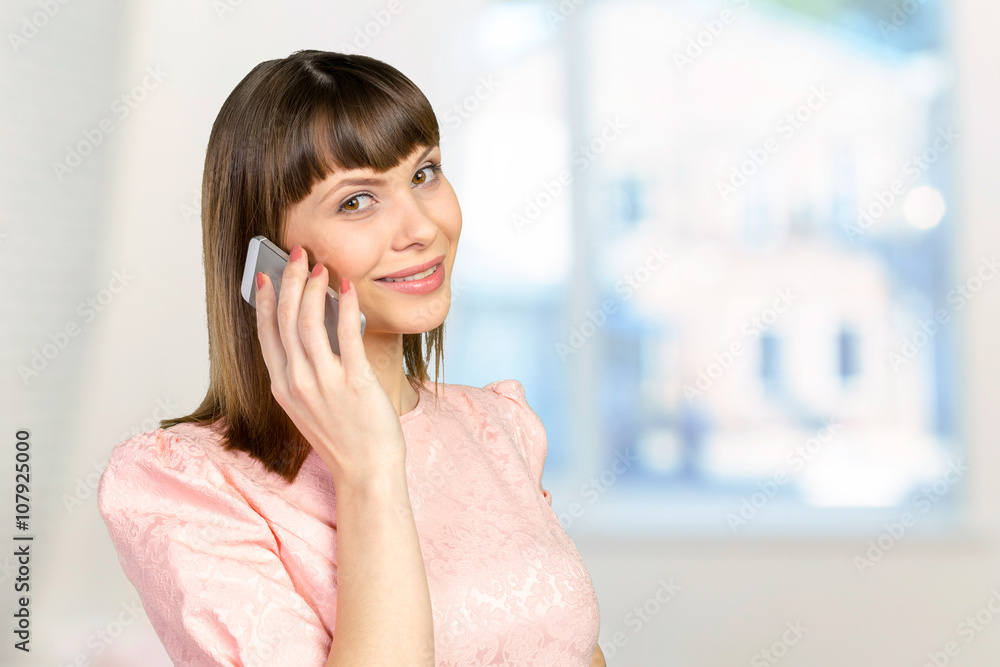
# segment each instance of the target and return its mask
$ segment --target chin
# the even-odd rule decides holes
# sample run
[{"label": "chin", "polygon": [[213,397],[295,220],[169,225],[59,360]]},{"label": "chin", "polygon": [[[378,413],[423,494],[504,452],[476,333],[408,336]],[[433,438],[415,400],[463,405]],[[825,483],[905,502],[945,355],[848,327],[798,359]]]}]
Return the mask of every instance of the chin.
[{"label": "chin", "polygon": [[421,295],[409,295],[405,294],[381,295],[377,302],[370,302],[374,312],[366,311],[365,304],[361,302],[361,309],[365,314],[367,320],[366,331],[369,327],[372,331],[414,334],[424,333],[439,327],[445,320],[450,310],[451,300],[450,284],[446,282],[436,291]]},{"label": "chin", "polygon": [[432,331],[438,327],[443,323],[444,319],[435,319],[416,324],[404,329],[404,333],[417,334],[423,334]]},{"label": "chin", "polygon": [[380,320],[379,326],[375,327],[376,323],[369,319],[366,328],[365,336],[370,332],[375,333],[412,334],[422,334],[433,330],[440,326],[445,320],[446,311],[440,316],[429,318],[402,318],[394,317],[387,320]]}]

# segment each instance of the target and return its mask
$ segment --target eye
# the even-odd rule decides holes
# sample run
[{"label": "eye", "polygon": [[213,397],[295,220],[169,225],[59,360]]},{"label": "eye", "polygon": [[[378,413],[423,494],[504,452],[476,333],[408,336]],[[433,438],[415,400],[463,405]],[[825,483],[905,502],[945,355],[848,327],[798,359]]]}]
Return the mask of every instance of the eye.
[{"label": "eye", "polygon": [[[352,195],[341,203],[338,208],[338,212],[349,214],[353,214],[365,211],[375,205],[375,196],[368,192],[360,192]],[[414,176],[412,180],[413,184],[417,186],[422,186],[437,181],[442,171],[440,162],[434,162],[421,168]],[[362,203],[365,199],[372,200],[370,204],[363,206]],[[430,178],[427,173],[428,169],[433,178]]]},{"label": "eye", "polygon": [[421,168],[414,176],[413,182],[417,185],[422,185],[428,182],[428,177],[426,173],[429,169],[434,178],[431,180],[437,180],[437,176],[442,173],[441,164],[440,162],[434,162]]},{"label": "eye", "polygon": [[364,210],[369,207],[361,207],[361,200],[366,199],[373,199],[373,195],[366,193],[357,193],[342,203],[339,210],[351,213],[349,212],[355,212]]}]

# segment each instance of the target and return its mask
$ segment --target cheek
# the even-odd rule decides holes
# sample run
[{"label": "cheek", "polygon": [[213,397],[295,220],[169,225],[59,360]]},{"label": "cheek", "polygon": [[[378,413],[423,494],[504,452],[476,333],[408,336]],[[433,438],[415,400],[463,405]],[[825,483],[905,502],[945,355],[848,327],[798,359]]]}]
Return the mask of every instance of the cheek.
[{"label": "cheek", "polygon": [[454,241],[458,239],[460,235],[462,227],[462,212],[458,201],[452,192],[452,196],[445,202],[440,219],[442,227],[448,237]]},{"label": "cheek", "polygon": [[369,239],[362,234],[356,233],[346,237],[329,238],[324,241],[324,250],[321,259],[331,273],[331,283],[335,289],[339,289],[339,278],[344,275],[356,282],[364,278],[377,266],[381,251],[380,247],[373,239]]}]

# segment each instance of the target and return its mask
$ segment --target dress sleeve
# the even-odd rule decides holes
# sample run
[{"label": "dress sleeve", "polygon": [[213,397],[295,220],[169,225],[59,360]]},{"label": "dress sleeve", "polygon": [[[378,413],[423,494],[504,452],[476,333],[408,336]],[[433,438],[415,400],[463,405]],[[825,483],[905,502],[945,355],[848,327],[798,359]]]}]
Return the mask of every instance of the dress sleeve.
[{"label": "dress sleeve", "polygon": [[136,588],[151,623],[174,664],[195,667],[237,667],[270,666],[321,667],[327,660],[331,639],[318,614],[297,591],[278,554],[278,544],[266,521],[238,494],[196,441],[159,429],[120,443],[113,451],[98,486],[98,505],[127,577]]},{"label": "dress sleeve", "polygon": [[490,389],[504,399],[512,421],[516,443],[538,488],[550,506],[552,502],[551,494],[542,485],[542,477],[547,451],[547,435],[542,421],[527,402],[523,386],[519,381],[507,379],[498,381],[485,385],[483,389]]}]

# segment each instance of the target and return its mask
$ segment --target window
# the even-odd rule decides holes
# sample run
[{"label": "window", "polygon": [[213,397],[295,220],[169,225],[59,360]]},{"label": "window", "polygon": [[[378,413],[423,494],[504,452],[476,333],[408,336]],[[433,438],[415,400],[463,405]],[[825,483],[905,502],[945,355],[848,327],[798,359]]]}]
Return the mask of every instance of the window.
[{"label": "window", "polygon": [[[582,505],[584,513],[563,522],[602,529],[688,529],[732,535],[728,517],[777,475],[783,480],[754,518],[754,529],[801,523],[829,529],[829,516],[856,527],[910,503],[916,490],[940,479],[960,450],[954,440],[954,322],[976,286],[954,273],[950,252],[953,229],[951,169],[959,136],[950,114],[951,65],[942,40],[942,6],[929,0],[902,19],[885,3],[775,1],[758,3],[587,2],[565,14],[539,3],[505,3],[492,7],[523,26],[523,42],[497,46],[484,38],[480,59],[511,85],[462,126],[464,149],[498,155],[486,172],[462,174],[464,184],[498,184],[462,200],[466,215],[475,210],[474,255],[465,265],[477,302],[454,306],[472,341],[500,325],[521,367],[469,348],[451,362],[482,380],[519,377],[549,432],[549,458],[545,475],[558,512]],[[956,494],[949,490],[935,508],[950,508]]]}]

